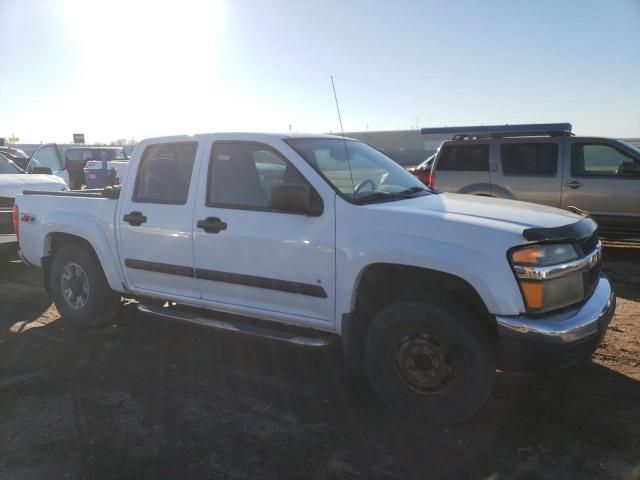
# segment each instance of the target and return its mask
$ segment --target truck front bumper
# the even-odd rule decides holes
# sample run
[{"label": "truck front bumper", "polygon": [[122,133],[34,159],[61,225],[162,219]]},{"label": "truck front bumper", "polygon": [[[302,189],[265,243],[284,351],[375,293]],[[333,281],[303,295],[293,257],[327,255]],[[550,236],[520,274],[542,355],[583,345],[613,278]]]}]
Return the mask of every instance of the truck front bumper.
[{"label": "truck front bumper", "polygon": [[578,306],[555,313],[542,315],[496,316],[499,338],[500,367],[505,371],[514,372],[524,372],[554,369],[567,366],[591,355],[600,343],[614,314],[616,302],[615,295],[608,279],[602,274],[591,297]]}]

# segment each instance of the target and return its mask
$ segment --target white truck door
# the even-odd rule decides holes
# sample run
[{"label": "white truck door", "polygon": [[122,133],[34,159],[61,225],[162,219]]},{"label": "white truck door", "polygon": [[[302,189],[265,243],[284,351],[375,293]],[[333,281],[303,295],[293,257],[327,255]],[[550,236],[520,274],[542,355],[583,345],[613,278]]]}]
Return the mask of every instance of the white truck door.
[{"label": "white truck door", "polygon": [[198,145],[197,141],[177,141],[173,138],[171,142],[150,144],[145,146],[136,172],[135,181],[124,185],[116,220],[119,224],[119,235],[120,255],[129,288],[137,293],[160,296],[168,293],[173,299],[176,295],[195,298],[199,295],[193,269],[192,217],[195,198],[195,162]]},{"label": "white truck door", "polygon": [[[193,223],[196,275],[203,300],[210,302],[212,308],[224,308],[225,304],[240,307],[248,312],[282,314],[330,322],[334,320],[335,244],[334,201],[328,194],[324,200],[293,164],[274,148],[265,144],[245,141],[215,141],[211,146],[208,170],[202,169]],[[314,197],[323,207],[322,214],[315,216],[277,211],[270,207],[271,190],[281,184],[309,186]]]},{"label": "white truck door", "polygon": [[35,168],[40,167],[50,168],[52,174],[64,180],[67,186],[69,186],[69,176],[63,165],[63,160],[60,155],[58,148],[55,144],[49,144],[39,147],[33,154],[27,166],[28,173],[33,173]]}]

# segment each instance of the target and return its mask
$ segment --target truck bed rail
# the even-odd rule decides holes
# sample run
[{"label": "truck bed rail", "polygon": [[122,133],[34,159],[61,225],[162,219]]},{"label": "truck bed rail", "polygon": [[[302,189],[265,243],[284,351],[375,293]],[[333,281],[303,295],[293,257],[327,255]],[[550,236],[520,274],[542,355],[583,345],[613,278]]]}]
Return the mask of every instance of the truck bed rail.
[{"label": "truck bed rail", "polygon": [[71,197],[94,198],[99,198],[118,199],[120,192],[120,188],[107,187],[103,189],[91,189],[67,191],[50,191],[28,190],[23,191],[23,195],[33,195],[56,196]]}]

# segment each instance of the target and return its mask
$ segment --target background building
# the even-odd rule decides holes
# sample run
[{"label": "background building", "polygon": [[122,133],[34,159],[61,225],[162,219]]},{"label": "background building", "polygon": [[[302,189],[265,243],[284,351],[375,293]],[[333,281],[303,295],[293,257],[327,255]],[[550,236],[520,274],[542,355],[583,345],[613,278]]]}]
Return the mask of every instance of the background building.
[{"label": "background building", "polygon": [[422,134],[420,130],[401,130],[395,131],[355,132],[345,132],[345,136],[360,140],[372,146],[391,158],[401,165],[406,167],[418,165],[434,153],[443,141],[451,139],[452,135],[448,133],[440,134]]}]

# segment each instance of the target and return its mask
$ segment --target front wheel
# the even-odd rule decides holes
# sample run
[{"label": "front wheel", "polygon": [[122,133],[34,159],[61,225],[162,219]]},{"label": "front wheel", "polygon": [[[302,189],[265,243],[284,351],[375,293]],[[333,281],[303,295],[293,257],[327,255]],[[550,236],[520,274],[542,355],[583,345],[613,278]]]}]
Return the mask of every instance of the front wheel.
[{"label": "front wheel", "polygon": [[396,301],[376,315],[367,333],[365,349],[365,361],[368,376],[373,387],[384,402],[401,415],[447,423],[461,422],[476,413],[486,400],[492,390],[495,374],[495,356],[490,336],[469,311],[456,306],[428,300],[410,299]]},{"label": "front wheel", "polygon": [[117,312],[120,304],[121,296],[110,289],[103,272],[96,258],[86,249],[78,245],[70,245],[61,248],[55,255],[52,262],[49,279],[49,287],[55,304],[60,314],[74,325],[90,327],[106,323],[113,319]]}]

